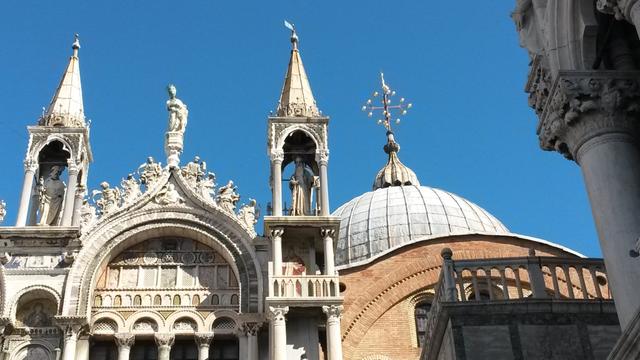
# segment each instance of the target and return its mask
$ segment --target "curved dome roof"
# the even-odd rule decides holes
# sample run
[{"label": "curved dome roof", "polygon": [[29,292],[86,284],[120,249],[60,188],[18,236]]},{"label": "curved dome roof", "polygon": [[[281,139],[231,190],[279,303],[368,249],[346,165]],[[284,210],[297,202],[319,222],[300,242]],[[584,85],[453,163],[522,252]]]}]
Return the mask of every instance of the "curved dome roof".
[{"label": "curved dome roof", "polygon": [[454,194],[441,190],[424,186],[408,185],[410,186],[392,186],[365,193],[351,200],[336,210],[332,215],[341,217],[340,231],[337,243],[336,258],[336,265],[346,265],[365,262],[406,244],[434,237],[474,233],[506,234],[510,231],[498,220],[482,208],[471,202]]}]

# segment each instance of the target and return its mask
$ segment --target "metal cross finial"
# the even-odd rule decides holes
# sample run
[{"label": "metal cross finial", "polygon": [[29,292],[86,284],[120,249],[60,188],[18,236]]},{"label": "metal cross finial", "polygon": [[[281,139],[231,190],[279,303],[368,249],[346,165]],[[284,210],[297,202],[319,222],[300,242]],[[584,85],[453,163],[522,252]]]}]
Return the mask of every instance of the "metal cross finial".
[{"label": "metal cross finial", "polygon": [[78,56],[78,50],[80,49],[79,34],[76,33],[74,36],[74,41],[72,45],[73,52],[73,56],[76,57]]},{"label": "metal cross finial", "polygon": [[[388,84],[386,84],[383,73],[381,71],[380,75],[382,91],[382,95],[381,100],[382,106],[373,105],[373,101],[370,99],[367,100],[366,104],[362,106],[362,111],[367,111],[369,118],[373,116],[374,111],[378,110],[382,110],[383,119],[378,119],[377,123],[383,125],[388,132],[392,131],[392,127],[391,125],[394,111],[398,111],[400,116],[405,115],[408,109],[412,108],[412,103],[405,103],[405,99],[401,97],[398,105],[391,105],[391,98],[396,95],[396,92],[391,89]],[[376,90],[373,94],[374,99],[380,95]],[[395,121],[396,125],[400,123],[400,118],[398,117]]]},{"label": "metal cross finial", "polygon": [[295,25],[291,23],[286,20],[284,20],[284,26],[290,30],[291,30],[291,42],[294,50],[298,49],[297,48],[298,38],[295,28]]}]

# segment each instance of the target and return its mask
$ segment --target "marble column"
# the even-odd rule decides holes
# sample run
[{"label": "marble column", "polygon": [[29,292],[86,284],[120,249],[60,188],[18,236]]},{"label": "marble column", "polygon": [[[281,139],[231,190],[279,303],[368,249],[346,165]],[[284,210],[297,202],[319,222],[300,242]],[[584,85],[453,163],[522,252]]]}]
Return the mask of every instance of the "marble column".
[{"label": "marble column", "polygon": [[90,340],[88,335],[84,335],[78,339],[77,346],[76,360],[89,360],[90,350]]},{"label": "marble column", "polygon": [[640,114],[636,108],[640,100],[640,76],[638,72],[611,71],[562,71],[550,100],[540,119],[539,133],[542,149],[560,151],[567,158],[575,160],[581,167],[606,266],[609,285],[612,291],[621,327],[625,329],[640,306],[640,298],[637,290],[640,286],[640,257],[632,257],[640,235],[640,147],[638,140],[640,129]]},{"label": "marble column", "polygon": [[272,332],[272,345],[271,353],[272,355],[271,360],[287,360],[286,320],[285,315],[289,312],[289,307],[274,307],[270,306],[267,314]]},{"label": "marble column", "polygon": [[135,335],[128,333],[119,333],[114,335],[114,339],[118,348],[118,360],[129,360],[130,352],[135,342]]},{"label": "marble column", "polygon": [[343,309],[343,305],[332,305],[330,306],[323,306],[323,311],[327,317],[327,323],[326,327],[327,331],[327,344],[328,360],[343,360],[341,337],[340,320]]},{"label": "marble column", "polygon": [[63,355],[63,360],[77,360],[76,354],[77,348],[77,343],[80,327],[73,326],[69,326],[65,332],[64,338]]},{"label": "marble column", "polygon": [[272,241],[272,254],[273,274],[276,276],[282,276],[282,237],[285,229],[276,227],[271,229],[270,233],[270,237]]},{"label": "marble column", "polygon": [[71,225],[74,226],[79,226],[80,224],[81,218],[81,214],[80,214],[83,201],[86,190],[86,187],[80,184],[76,190],[76,193],[73,212],[73,216]]},{"label": "marble column", "polygon": [[65,192],[64,206],[62,214],[62,219],[61,226],[71,226],[72,219],[75,206],[76,192],[78,180],[78,168],[74,162],[69,161],[67,171],[68,169],[68,181],[67,188]]},{"label": "marble column", "polygon": [[27,214],[29,208],[29,204],[33,187],[35,173],[38,167],[38,162],[30,160],[25,160],[24,165],[25,170],[22,191],[21,195],[20,202],[17,214],[16,226],[26,226]]},{"label": "marble column", "polygon": [[209,360],[210,344],[214,337],[214,333],[197,333],[193,336],[195,337],[195,341],[198,347],[198,360]]},{"label": "marble column", "polygon": [[321,230],[321,235],[323,239],[324,247],[325,275],[329,275],[331,276],[335,275],[335,266],[334,251],[333,238],[335,235],[335,230],[330,228],[325,228]]},{"label": "marble column", "polygon": [[170,360],[171,348],[175,341],[175,334],[160,334],[156,333],[154,336],[155,341],[158,348],[158,356],[157,360]]},{"label": "marble column", "polygon": [[271,154],[272,172],[272,200],[273,216],[282,216],[282,164],[284,157],[283,151],[276,151]]},{"label": "marble column", "polygon": [[328,177],[328,150],[323,150],[316,153],[316,161],[318,162],[320,169],[320,199],[321,209],[320,216],[330,216],[329,209],[330,209],[329,202]]}]

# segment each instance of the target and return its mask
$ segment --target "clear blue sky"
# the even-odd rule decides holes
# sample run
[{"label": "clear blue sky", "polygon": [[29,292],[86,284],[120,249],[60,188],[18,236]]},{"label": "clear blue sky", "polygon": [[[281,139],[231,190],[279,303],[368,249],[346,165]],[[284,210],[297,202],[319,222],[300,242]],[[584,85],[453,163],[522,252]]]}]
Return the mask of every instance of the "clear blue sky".
[{"label": "clear blue sky", "polygon": [[190,108],[184,160],[199,154],[217,175],[219,184],[233,178],[244,200],[254,196],[263,206],[269,200],[266,116],[276,107],[289,56],[289,32],[281,25],[285,17],[297,25],[302,56],[319,108],[330,117],[330,184],[332,209],[369,189],[375,175],[386,159],[382,149],[385,139],[384,130],[359,110],[378,83],[378,71],[384,70],[388,82],[415,106],[395,132],[402,149],[399,157],[418,174],[422,184],[452,191],[486,208],[515,232],[554,241],[594,257],[601,255],[579,167],[554,153],[540,151],[535,133],[537,119],[527,105],[527,96],[523,90],[527,74],[528,57],[518,45],[517,35],[509,16],[514,1],[364,1],[163,1],[5,1],[3,5],[0,94],[0,137],[3,165],[0,198],[7,200],[10,212],[6,224],[13,224],[22,180],[22,163],[27,144],[26,126],[36,122],[42,107],[48,104],[70,55],[73,33],[81,35],[80,56],[86,115],[92,120],[91,140],[95,159],[89,173],[91,189],[104,179],[115,185],[150,155],[163,160],[163,135],[166,125],[166,83],[176,83],[179,96]]}]

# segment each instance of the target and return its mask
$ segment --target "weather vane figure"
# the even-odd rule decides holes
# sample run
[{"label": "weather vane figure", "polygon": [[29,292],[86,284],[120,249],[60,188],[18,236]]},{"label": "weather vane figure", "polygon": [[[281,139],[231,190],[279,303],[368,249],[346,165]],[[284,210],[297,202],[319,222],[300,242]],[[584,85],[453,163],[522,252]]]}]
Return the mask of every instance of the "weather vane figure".
[{"label": "weather vane figure", "polygon": [[[365,105],[362,106],[362,111],[368,112],[368,117],[373,117],[375,111],[381,110],[382,115],[382,119],[378,119],[376,123],[383,125],[388,132],[392,132],[392,122],[394,117],[394,113],[396,113],[400,116],[406,115],[408,109],[412,107],[412,103],[406,103],[404,98],[400,98],[398,105],[391,105],[391,100],[396,94],[385,81],[383,72],[380,73],[382,95],[377,91],[373,92],[373,97],[376,98],[381,95],[381,106],[374,104],[372,99],[368,99]],[[400,118],[396,116],[395,123],[400,124]]]}]

